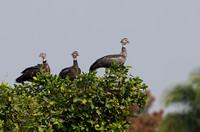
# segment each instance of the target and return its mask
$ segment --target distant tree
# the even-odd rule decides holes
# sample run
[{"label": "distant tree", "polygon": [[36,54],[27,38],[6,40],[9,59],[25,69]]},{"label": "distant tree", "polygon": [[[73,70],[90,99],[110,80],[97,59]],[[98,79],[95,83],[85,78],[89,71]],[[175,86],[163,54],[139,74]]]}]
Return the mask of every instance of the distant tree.
[{"label": "distant tree", "polygon": [[167,107],[173,104],[177,105],[178,104],[183,106],[183,110],[176,112],[167,114],[166,116],[161,123],[159,127],[159,132],[199,132],[200,130],[200,68],[196,68],[191,74],[188,80],[185,82],[181,84],[174,86],[172,90],[168,92],[164,98],[163,102],[166,107]]},{"label": "distant tree", "polygon": [[153,112],[152,114],[148,113],[150,108],[151,108],[152,104],[155,100],[155,99],[151,94],[149,90],[147,92],[146,90],[147,97],[149,101],[145,106],[144,108],[139,108],[136,102],[134,106],[130,107],[130,111],[131,110],[138,115],[137,118],[130,118],[130,119],[133,123],[129,128],[129,132],[156,132],[158,127],[158,125],[162,118],[163,112],[163,110],[161,110],[157,112]]}]

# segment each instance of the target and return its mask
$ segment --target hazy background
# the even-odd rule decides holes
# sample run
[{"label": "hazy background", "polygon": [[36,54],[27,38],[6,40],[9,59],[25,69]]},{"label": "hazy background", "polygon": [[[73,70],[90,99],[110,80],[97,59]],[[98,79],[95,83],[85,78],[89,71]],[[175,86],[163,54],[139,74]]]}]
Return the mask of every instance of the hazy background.
[{"label": "hazy background", "polygon": [[[121,49],[120,41],[123,37],[127,37],[131,43],[127,47],[128,57],[125,65],[130,65],[133,67],[129,72],[135,76],[140,76],[148,86],[156,100],[152,110],[157,110],[161,108],[161,99],[167,89],[174,85],[187,79],[189,72],[200,64],[199,60],[200,54],[200,0],[101,0],[97,1],[93,0],[11,0],[0,0],[0,43],[1,47],[0,58],[0,80],[7,82],[12,86],[18,76],[20,76],[20,72],[26,68],[43,62],[38,56],[40,52],[45,52],[53,74],[58,74],[64,68],[72,65],[72,60],[71,53],[76,49],[80,55],[78,58],[79,65],[83,72],[87,72],[91,64],[98,58],[108,54],[120,53]],[[104,71],[102,68],[97,75],[101,75]]]}]

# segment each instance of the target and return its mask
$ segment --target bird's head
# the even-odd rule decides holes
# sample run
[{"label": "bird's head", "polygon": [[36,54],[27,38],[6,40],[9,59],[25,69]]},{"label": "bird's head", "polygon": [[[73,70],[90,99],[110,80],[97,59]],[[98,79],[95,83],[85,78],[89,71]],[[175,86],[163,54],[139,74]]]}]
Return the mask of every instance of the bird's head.
[{"label": "bird's head", "polygon": [[74,51],[71,55],[74,57],[72,58],[76,58],[78,55],[79,57],[79,55],[78,51]]},{"label": "bird's head", "polygon": [[43,60],[46,60],[46,54],[44,53],[40,53],[39,57],[42,57]]},{"label": "bird's head", "polygon": [[129,43],[129,42],[128,38],[123,38],[121,41],[122,44],[125,45],[128,43]]}]

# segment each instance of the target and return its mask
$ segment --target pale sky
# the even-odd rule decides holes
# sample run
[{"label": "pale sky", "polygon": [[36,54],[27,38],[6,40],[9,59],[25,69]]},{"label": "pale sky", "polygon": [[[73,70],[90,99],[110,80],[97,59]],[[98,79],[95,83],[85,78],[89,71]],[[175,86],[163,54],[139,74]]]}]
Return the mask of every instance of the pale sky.
[{"label": "pale sky", "polygon": [[[15,79],[19,76],[21,71],[30,66],[42,63],[42,59],[38,57],[41,51],[46,53],[48,62],[51,68],[52,74],[58,74],[64,68],[72,65],[72,58],[71,53],[76,50],[79,52],[78,63],[83,72],[87,72],[91,64],[97,59],[105,55],[120,53],[121,49],[121,39],[127,37],[131,43],[127,45],[128,56],[125,65],[130,65],[133,67],[129,72],[135,76],[140,76],[149,87],[152,93],[156,97],[156,101],[153,105],[153,110],[159,110],[161,107],[161,100],[166,91],[176,84],[187,80],[189,73],[195,68],[200,65],[199,59],[200,53],[200,14],[200,0],[101,0],[97,1],[93,0],[0,0],[0,43],[1,47],[0,58],[1,65],[0,72],[0,81],[5,80],[11,86],[15,83]],[[98,75],[101,75],[105,70],[100,68]]]}]

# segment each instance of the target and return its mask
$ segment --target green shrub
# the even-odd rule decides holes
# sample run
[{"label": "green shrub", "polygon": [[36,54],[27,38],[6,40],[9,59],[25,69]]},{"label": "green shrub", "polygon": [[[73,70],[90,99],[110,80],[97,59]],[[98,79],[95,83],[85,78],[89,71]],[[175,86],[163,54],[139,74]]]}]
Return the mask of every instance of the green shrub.
[{"label": "green shrub", "polygon": [[43,73],[34,78],[35,81],[30,84],[26,83],[19,85],[14,84],[14,89],[3,82],[0,86],[0,131],[73,131],[126,131],[131,122],[127,118],[135,115],[129,111],[129,106],[135,104],[135,101],[141,107],[143,107],[147,101],[147,97],[144,91],[147,87],[139,77],[133,77],[132,75],[128,75],[128,66],[119,67],[115,64],[110,67],[111,68],[105,70],[105,73],[102,77],[96,76],[96,72],[88,73],[83,73],[77,77],[74,81],[70,81],[67,76],[66,79],[62,79],[56,75],[50,75]]}]

